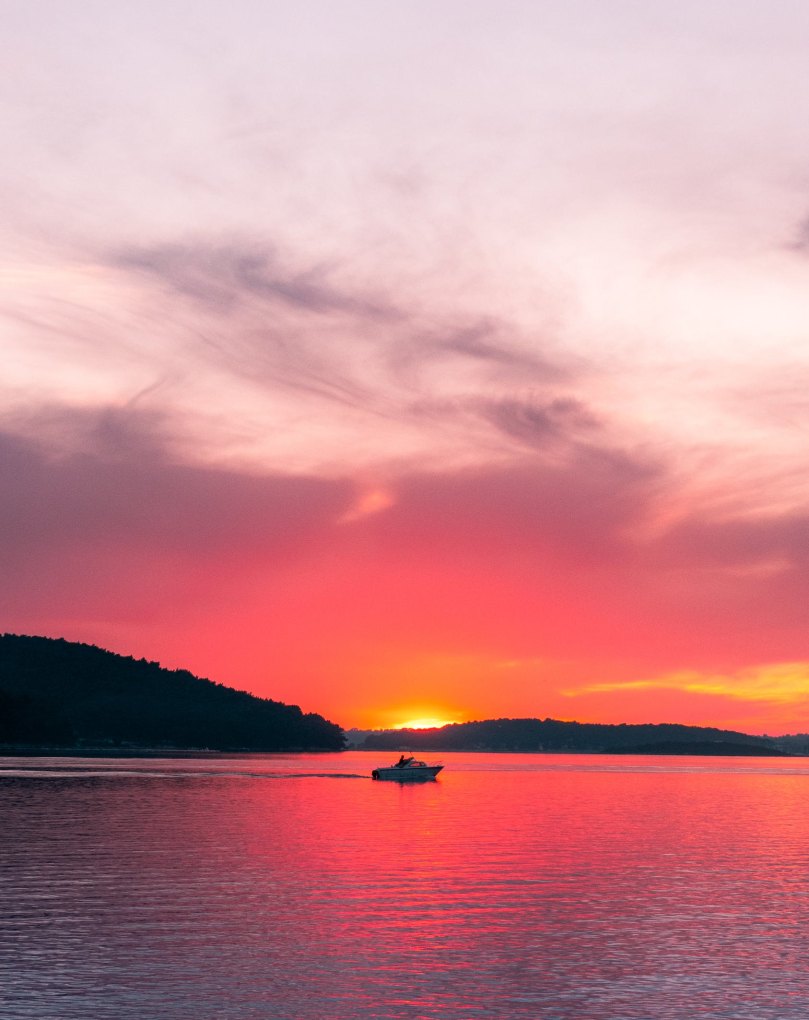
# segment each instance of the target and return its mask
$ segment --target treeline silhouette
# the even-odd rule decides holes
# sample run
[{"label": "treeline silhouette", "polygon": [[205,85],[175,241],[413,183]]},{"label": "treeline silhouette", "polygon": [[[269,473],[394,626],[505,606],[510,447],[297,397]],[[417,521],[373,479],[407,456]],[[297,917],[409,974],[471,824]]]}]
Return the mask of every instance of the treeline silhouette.
[{"label": "treeline silhouette", "polygon": [[713,744],[730,742],[751,747],[770,747],[771,741],[732,731],[676,724],[596,724],[526,718],[522,719],[500,719],[451,724],[438,728],[414,730],[408,729],[377,731],[367,735],[361,746],[368,749],[385,750],[445,750],[534,752],[547,751],[596,752],[628,750],[644,745],[667,744],[690,741]]},{"label": "treeline silhouette", "polygon": [[90,645],[54,639],[6,634],[0,636],[0,743],[16,745],[169,747],[220,750],[338,750],[344,747],[343,729],[315,713],[303,713],[299,707],[257,697],[193,675],[185,670],[168,670],[153,662],[118,655]]},{"label": "treeline silhouette", "polygon": [[770,738],[774,745],[792,754],[804,756],[809,754],[809,734],[803,733],[799,733]]}]

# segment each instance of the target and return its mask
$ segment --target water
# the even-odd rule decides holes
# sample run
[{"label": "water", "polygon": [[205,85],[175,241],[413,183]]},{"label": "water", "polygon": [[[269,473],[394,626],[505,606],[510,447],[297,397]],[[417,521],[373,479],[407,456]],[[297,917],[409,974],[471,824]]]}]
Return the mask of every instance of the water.
[{"label": "water", "polygon": [[0,1018],[49,1020],[319,1020],[525,1018],[533,1020],[805,1020],[809,1015],[809,760],[449,754],[437,783],[403,785],[369,781],[370,769],[390,756],[352,752],[341,755],[253,756],[194,759],[0,759]]}]

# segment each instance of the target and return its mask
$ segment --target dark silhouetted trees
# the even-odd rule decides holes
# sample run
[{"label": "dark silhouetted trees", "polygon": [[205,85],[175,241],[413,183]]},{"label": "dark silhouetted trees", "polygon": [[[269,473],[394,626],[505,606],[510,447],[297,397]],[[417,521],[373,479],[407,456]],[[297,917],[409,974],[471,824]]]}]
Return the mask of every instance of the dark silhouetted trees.
[{"label": "dark silhouetted trees", "polygon": [[304,714],[299,707],[256,697],[192,675],[185,670],[167,671],[154,662],[117,655],[93,646],[52,638],[0,635],[0,739],[1,743],[101,746],[185,747],[231,750],[343,749],[344,743],[342,728],[313,713]]},{"label": "dark silhouetted trees", "polygon": [[641,745],[698,740],[704,742],[733,741],[747,745],[770,746],[771,742],[732,731],[675,724],[595,724],[529,718],[525,719],[501,719],[453,724],[433,729],[380,731],[369,734],[361,746],[370,749],[398,750],[404,748],[412,750],[463,750],[529,752],[592,752],[628,750]]}]

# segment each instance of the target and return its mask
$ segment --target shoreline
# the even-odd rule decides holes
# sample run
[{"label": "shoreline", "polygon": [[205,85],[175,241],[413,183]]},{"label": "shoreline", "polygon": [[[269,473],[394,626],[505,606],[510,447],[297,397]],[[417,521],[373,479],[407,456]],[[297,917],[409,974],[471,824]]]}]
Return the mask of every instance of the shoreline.
[{"label": "shoreline", "polygon": [[[125,758],[173,758],[212,759],[226,757],[251,757],[259,755],[340,754],[351,751],[377,755],[392,753],[382,749],[351,747],[340,749],[307,748],[265,749],[233,749],[128,747],[124,748],[98,747],[81,748],[58,746],[0,745],[0,757]],[[425,749],[424,754],[509,754],[545,756],[558,755],[584,756],[593,755],[612,757],[627,756],[671,757],[796,758],[809,757],[809,753],[800,753],[777,751],[767,748],[758,755],[749,750],[734,751],[726,747],[716,751],[679,749],[659,750],[633,749],[565,749],[543,750],[493,749],[478,748],[472,749]]]}]

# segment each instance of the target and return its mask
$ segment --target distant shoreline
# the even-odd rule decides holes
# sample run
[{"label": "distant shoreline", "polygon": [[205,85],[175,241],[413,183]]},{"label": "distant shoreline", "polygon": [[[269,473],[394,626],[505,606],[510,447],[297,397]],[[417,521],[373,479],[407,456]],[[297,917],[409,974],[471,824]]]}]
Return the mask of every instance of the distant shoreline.
[{"label": "distant shoreline", "polygon": [[250,749],[237,749],[163,748],[129,748],[97,747],[79,748],[73,747],[25,746],[0,745],[0,757],[71,757],[104,758],[213,758],[263,755],[326,754],[343,753],[338,750],[325,748],[271,749],[262,750]]},{"label": "distant shoreline", "polygon": [[[340,754],[348,750],[381,756],[387,753],[384,749],[349,747],[340,750],[303,748],[282,750],[174,748],[137,748],[40,746],[0,745],[0,757],[129,758],[187,758],[198,759],[230,757],[254,757],[260,755]],[[809,755],[791,752],[777,751],[769,748],[731,747],[718,746],[712,750],[672,747],[655,749],[643,748],[629,748],[594,750],[571,749],[561,750],[532,750],[432,748],[422,753],[437,754],[511,754],[545,756],[602,756],[699,757],[736,757],[803,758]]]}]

